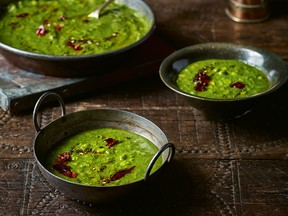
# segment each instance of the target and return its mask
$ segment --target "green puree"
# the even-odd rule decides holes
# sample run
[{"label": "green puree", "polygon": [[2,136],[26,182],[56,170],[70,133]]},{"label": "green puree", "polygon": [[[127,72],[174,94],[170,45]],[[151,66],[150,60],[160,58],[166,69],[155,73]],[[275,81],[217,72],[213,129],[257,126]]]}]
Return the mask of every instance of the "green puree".
[{"label": "green puree", "polygon": [[[87,185],[106,186],[112,186],[130,183],[144,178],[145,172],[150,161],[158,150],[158,148],[151,142],[147,139],[135,133],[120,129],[110,128],[100,128],[96,129],[88,130],[67,138],[56,144],[56,147],[52,149],[47,157],[47,167],[53,174],[70,181]],[[71,157],[67,164],[71,169],[71,172],[77,173],[77,177],[69,177],[58,171],[54,166],[56,163],[58,156],[64,153],[69,153]],[[131,169],[122,177],[116,180],[111,178],[115,173]],[[152,173],[161,166],[163,158],[159,157],[152,169]],[[111,140],[116,141],[110,148],[107,143],[112,143]]]},{"label": "green puree", "polygon": [[103,10],[99,19],[93,18],[89,18],[88,14],[95,10],[105,0],[20,0],[10,4],[0,10],[0,42],[22,50],[38,53],[56,55],[68,55],[66,56],[97,54],[122,48],[135,42],[144,36],[148,31],[150,25],[144,15],[121,4],[112,3]]},{"label": "green puree", "polygon": [[210,98],[241,98],[254,95],[266,91],[269,87],[269,81],[263,72],[257,68],[237,60],[225,60],[211,59],[196,62],[185,67],[178,75],[176,82],[180,90],[189,94]]}]

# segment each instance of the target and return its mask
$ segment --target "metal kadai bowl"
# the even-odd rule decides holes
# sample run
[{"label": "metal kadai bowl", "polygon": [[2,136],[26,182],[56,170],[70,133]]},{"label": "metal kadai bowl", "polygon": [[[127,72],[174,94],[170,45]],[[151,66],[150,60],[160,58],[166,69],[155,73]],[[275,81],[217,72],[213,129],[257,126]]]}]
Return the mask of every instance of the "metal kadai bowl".
[{"label": "metal kadai bowl", "polygon": [[[0,53],[12,64],[20,68],[34,73],[60,77],[76,77],[95,76],[109,70],[117,69],[119,65],[125,61],[129,61],[133,52],[132,51],[141,46],[153,33],[156,27],[156,22],[154,13],[148,4],[141,0],[118,0],[118,4],[123,4],[136,11],[144,15],[148,21],[149,25],[149,28],[145,35],[143,36],[137,41],[125,47],[118,49],[97,54],[74,56],[63,56],[35,53],[15,48],[0,41]],[[0,7],[4,6],[13,1],[14,0],[6,0],[0,3]],[[1,20],[1,14],[0,16],[0,22]]]},{"label": "metal kadai bowl", "polygon": [[[224,119],[232,119],[240,117],[253,110],[264,109],[268,106],[274,103],[275,96],[280,88],[284,85],[287,80],[288,70],[287,64],[280,58],[276,55],[263,49],[252,46],[229,43],[223,43],[214,42],[210,43],[205,43],[188,46],[174,52],[165,59],[160,66],[159,73],[161,79],[165,85],[176,93],[185,97],[189,100],[192,106],[202,111],[210,117]],[[179,88],[176,81],[179,73],[187,66],[198,61],[210,59],[223,59],[238,60],[258,68],[263,71],[269,82],[269,89],[263,92],[254,95],[241,98],[211,98],[198,96],[186,93]]]},{"label": "metal kadai bowl", "polygon": [[[103,204],[115,200],[119,200],[134,194],[138,192],[145,184],[149,183],[151,178],[158,178],[161,170],[174,158],[175,148],[173,144],[168,142],[167,138],[160,128],[150,121],[140,116],[130,112],[110,109],[98,109],[82,111],[66,114],[65,106],[62,99],[58,94],[51,92],[47,92],[40,97],[35,106],[33,114],[33,120],[37,133],[35,137],[33,145],[34,151],[34,156],[42,174],[50,184],[65,195],[70,198],[88,203]],[[123,129],[145,137],[157,146],[158,151],[151,160],[141,180],[130,183],[117,186],[92,186],[73,182],[65,180],[51,173],[47,168],[45,162],[48,153],[51,148],[60,141],[70,136],[86,130],[98,128],[103,128],[103,127]],[[61,105],[62,112],[62,116],[48,124],[43,128],[39,127],[37,118],[40,106],[47,97],[50,99],[57,99]],[[153,165],[159,157],[162,157],[162,165],[155,172],[151,172]]]}]

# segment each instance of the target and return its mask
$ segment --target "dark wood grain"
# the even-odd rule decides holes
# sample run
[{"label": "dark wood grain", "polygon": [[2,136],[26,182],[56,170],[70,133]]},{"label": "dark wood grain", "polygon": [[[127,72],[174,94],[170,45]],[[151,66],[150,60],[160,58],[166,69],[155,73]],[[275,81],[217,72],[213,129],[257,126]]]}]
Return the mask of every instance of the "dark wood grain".
[{"label": "dark wood grain", "polygon": [[[288,209],[288,135],[287,130],[288,114],[287,93],[288,85],[284,86],[277,96],[275,104],[253,112],[241,118],[229,121],[209,119],[201,112],[192,107],[188,101],[165,87],[158,75],[156,68],[155,73],[146,78],[113,87],[92,91],[86,94],[65,100],[68,113],[100,107],[127,110],[141,115],[149,119],[162,128],[171,142],[176,146],[175,160],[163,173],[160,178],[140,191],[138,196],[125,202],[111,203],[107,206],[88,205],[69,199],[49,185],[40,173],[33,157],[33,139],[35,131],[32,121],[32,109],[11,114],[0,110],[0,215],[97,215],[101,216],[120,215],[126,216],[133,215],[239,215],[287,215]],[[251,24],[242,24],[231,21],[225,14],[226,0],[147,0],[148,4],[152,7],[156,14],[158,24],[157,35],[177,49],[184,46],[213,41],[222,41],[257,46],[275,53],[288,63],[287,41],[288,25],[287,1],[270,1],[271,17],[263,23]],[[43,108],[39,117],[41,125],[44,126],[60,115],[60,109],[55,105],[50,105]]]}]

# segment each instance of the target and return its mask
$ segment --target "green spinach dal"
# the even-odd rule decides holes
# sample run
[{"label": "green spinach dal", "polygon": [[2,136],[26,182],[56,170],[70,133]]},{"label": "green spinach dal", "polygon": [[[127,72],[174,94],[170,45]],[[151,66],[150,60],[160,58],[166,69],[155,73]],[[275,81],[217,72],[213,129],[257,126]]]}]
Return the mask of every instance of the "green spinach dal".
[{"label": "green spinach dal", "polygon": [[[48,154],[46,166],[50,172],[66,180],[86,185],[105,186],[112,186],[130,183],[143,179],[149,163],[158,150],[158,148],[151,142],[147,139],[135,133],[120,129],[112,128],[99,128],[85,131],[67,138],[55,145]],[[152,169],[152,173],[162,165],[162,158],[159,157]]]},{"label": "green spinach dal", "polygon": [[123,4],[113,2],[103,10],[99,19],[87,17],[89,14],[102,4],[105,0],[18,0],[0,9],[0,42],[22,50],[44,54],[72,56],[81,55],[97,54],[122,48],[127,46],[137,41],[147,33],[151,24],[148,21],[144,15],[137,11],[135,11]]},{"label": "green spinach dal", "polygon": [[176,83],[180,90],[189,94],[210,98],[241,98],[254,95],[266,91],[269,87],[269,82],[264,72],[253,66],[237,60],[231,60],[211,59],[196,62],[189,65],[180,72],[177,78]]}]

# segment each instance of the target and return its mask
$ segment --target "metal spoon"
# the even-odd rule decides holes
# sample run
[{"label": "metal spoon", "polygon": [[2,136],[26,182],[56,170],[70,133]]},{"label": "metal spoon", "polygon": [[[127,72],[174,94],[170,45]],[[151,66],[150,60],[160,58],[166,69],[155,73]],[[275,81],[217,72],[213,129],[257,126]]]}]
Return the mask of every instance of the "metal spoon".
[{"label": "metal spoon", "polygon": [[94,18],[99,19],[101,11],[109,5],[113,0],[106,0],[101,6],[87,16],[90,17]]}]

